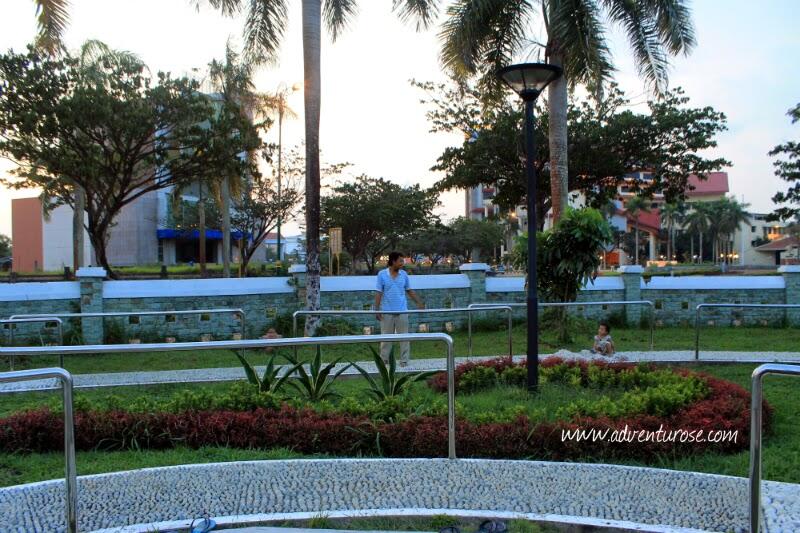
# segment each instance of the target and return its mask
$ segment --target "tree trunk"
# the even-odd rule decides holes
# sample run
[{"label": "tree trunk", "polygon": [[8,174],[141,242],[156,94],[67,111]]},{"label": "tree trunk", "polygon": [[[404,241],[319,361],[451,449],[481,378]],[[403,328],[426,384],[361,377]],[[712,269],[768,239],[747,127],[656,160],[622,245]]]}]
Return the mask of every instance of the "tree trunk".
[{"label": "tree trunk", "polygon": [[81,187],[76,185],[74,194],[73,227],[72,226],[73,240],[73,272],[77,272],[77,270],[83,266],[84,258],[84,222],[85,200],[85,195],[84,191]]},{"label": "tree trunk", "polygon": [[704,235],[701,231],[699,234],[699,259],[698,263],[702,265],[703,259],[703,239]]},{"label": "tree trunk", "polygon": [[231,238],[230,215],[230,186],[229,177],[225,176],[223,180],[221,189],[222,211],[222,220],[223,278],[230,278]]},{"label": "tree trunk", "polygon": [[[563,75],[548,85],[549,137],[550,165],[551,195],[553,219],[553,225],[558,221],[568,206],[568,146],[567,123],[568,95],[567,81]],[[551,54],[550,63],[559,66],[563,66],[563,54]]]},{"label": "tree trunk", "polygon": [[[308,310],[318,310],[320,306],[320,184],[319,139],[321,96],[321,0],[302,0],[302,22],[305,90],[304,95],[306,158],[306,265],[307,269],[306,282],[306,306]],[[317,317],[309,317],[305,325],[305,336],[312,336],[319,321]]]},{"label": "tree trunk", "polygon": [[637,221],[635,225],[635,264],[639,266],[639,233],[638,218]]},{"label": "tree trunk", "polygon": [[691,262],[694,262],[695,260],[694,255],[694,240],[693,236],[690,235],[690,256]]},{"label": "tree trunk", "polygon": [[106,249],[107,241],[107,229],[110,224],[101,224],[94,225],[90,219],[88,231],[90,242],[94,250],[97,262],[101,266],[105,269],[109,278],[113,279],[117,279],[118,277],[111,267],[108,261]]},{"label": "tree trunk", "polygon": [[198,210],[199,252],[198,257],[200,265],[200,273],[202,278],[207,278],[206,236],[205,200],[203,194],[203,184],[201,180],[199,184],[199,195]]}]

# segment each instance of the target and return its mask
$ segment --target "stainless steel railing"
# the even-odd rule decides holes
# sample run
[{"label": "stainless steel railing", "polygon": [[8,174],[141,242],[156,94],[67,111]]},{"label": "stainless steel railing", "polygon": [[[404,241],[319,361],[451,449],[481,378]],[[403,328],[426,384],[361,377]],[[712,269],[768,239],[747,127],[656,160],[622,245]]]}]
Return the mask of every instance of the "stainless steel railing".
[{"label": "stainless steel railing", "polygon": [[750,506],[749,510],[750,526],[750,533],[758,533],[760,528],[761,515],[762,433],[763,376],[769,374],[800,376],[800,365],[778,364],[763,364],[756,368],[752,374],[751,401],[750,457],[749,478]]},{"label": "stainless steel railing", "polygon": [[696,306],[695,315],[695,359],[699,360],[700,326],[700,318],[701,310],[705,308],[762,308],[767,309],[771,308],[780,309],[800,309],[800,304],[747,304],[725,303],[704,303]]},{"label": "stainless steel railing", "polygon": [[241,322],[241,329],[242,339],[246,338],[246,318],[244,310],[239,308],[232,308],[228,309],[211,309],[189,310],[153,311],[108,312],[74,313],[34,314],[20,314],[11,316],[10,320],[26,318],[99,318],[114,317],[147,316],[169,316],[219,314],[238,314]]},{"label": "stainless steel railing", "polygon": [[[60,345],[64,345],[63,334],[63,324],[62,320],[56,317],[47,317],[45,318],[12,318],[0,320],[0,325],[10,324],[9,344],[13,346],[15,334],[15,324],[34,323],[57,323],[57,331]],[[10,362],[10,370],[14,371],[14,357],[11,355]],[[60,361],[60,366],[63,367],[63,357]]]},{"label": "stainless steel railing", "polygon": [[507,327],[508,333],[508,344],[509,356],[513,356],[513,312],[510,305],[506,304],[486,304],[481,308],[474,308],[470,306],[463,308],[425,309],[408,310],[404,311],[348,310],[299,310],[293,313],[293,336],[297,337],[297,318],[300,316],[330,316],[363,315],[390,314],[398,315],[405,314],[425,314],[466,313],[468,317],[468,322],[470,326],[468,338],[468,355],[472,357],[472,346],[471,323],[472,312],[478,311],[497,310],[507,311],[508,315]]},{"label": "stainless steel railing", "polygon": [[269,339],[260,339],[233,341],[133,344],[73,346],[43,347],[22,347],[0,348],[0,355],[49,355],[126,353],[151,351],[160,352],[209,350],[219,349],[240,350],[302,346],[353,344],[384,342],[443,342],[446,346],[446,351],[448,382],[448,456],[452,459],[456,459],[455,424],[455,360],[453,339],[449,335],[442,333],[417,333],[411,334],[366,335]]},{"label": "stainless steel railing", "polygon": [[[647,306],[651,309],[649,314],[650,318],[649,324],[650,330],[650,351],[653,351],[654,347],[655,315],[655,306],[652,301],[642,300],[634,301],[602,301],[580,302],[539,302],[537,306],[542,308],[551,307],[595,306],[602,305],[632,305]],[[522,303],[516,302],[514,303],[499,303],[495,304],[487,303],[480,303],[470,304],[468,308],[483,308],[496,305],[520,308],[526,308],[528,303]],[[471,340],[472,334],[471,317],[468,321],[468,335]]]},{"label": "stainless steel railing", "polygon": [[0,373],[0,383],[14,382],[55,378],[61,381],[63,398],[64,424],[65,479],[66,487],[66,502],[65,515],[68,533],[77,533],[77,480],[75,450],[75,440],[73,406],[73,382],[71,374],[62,368],[44,368]]}]

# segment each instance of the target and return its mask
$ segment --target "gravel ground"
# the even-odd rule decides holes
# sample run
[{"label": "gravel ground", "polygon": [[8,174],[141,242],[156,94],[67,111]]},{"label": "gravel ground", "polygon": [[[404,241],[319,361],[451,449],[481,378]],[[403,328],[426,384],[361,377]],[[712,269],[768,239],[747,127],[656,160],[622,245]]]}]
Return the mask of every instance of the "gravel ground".
[{"label": "gravel ground", "polygon": [[[451,460],[441,459],[375,460],[354,459],[348,460],[299,460],[246,462],[157,468],[79,478],[79,530],[88,531],[126,526],[123,531],[153,531],[146,524],[171,521],[174,527],[204,513],[220,518],[221,525],[285,517],[287,513],[327,514],[332,512],[375,510],[455,510],[508,513],[519,516],[575,517],[621,524],[639,523],[654,526],[646,529],[664,531],[668,528],[690,528],[695,530],[745,532],[747,528],[747,479],[741,478],[646,468],[607,465],[524,461]],[[53,481],[0,489],[0,530],[21,533],[63,531],[63,482]],[[764,482],[765,531],[800,532],[800,485]]]},{"label": "gravel ground", "polygon": [[[229,367],[182,370],[128,372],[124,373],[73,374],[74,386],[78,388],[90,388],[132,385],[229,381],[246,379],[242,367]],[[540,359],[554,355],[566,358],[574,358],[628,361],[686,362],[695,361],[693,351],[618,352],[613,358],[590,354],[587,350],[577,354],[563,350],[552,354],[541,354]],[[703,351],[700,360],[708,362],[750,362],[754,363],[781,362],[800,362],[800,352],[745,352]],[[56,380],[38,380],[32,381],[0,384],[0,393],[55,389],[61,387]],[[408,367],[397,369],[402,372],[411,372],[427,370],[444,370],[446,366],[446,359],[442,358],[412,360]],[[456,364],[471,361],[489,360],[496,357],[477,357],[456,357]],[[362,360],[359,365],[372,373],[377,373],[374,363]],[[357,371],[351,368],[345,371],[344,375],[357,375]],[[514,359],[520,361],[526,357],[518,354]],[[256,367],[261,374],[265,367]]]}]

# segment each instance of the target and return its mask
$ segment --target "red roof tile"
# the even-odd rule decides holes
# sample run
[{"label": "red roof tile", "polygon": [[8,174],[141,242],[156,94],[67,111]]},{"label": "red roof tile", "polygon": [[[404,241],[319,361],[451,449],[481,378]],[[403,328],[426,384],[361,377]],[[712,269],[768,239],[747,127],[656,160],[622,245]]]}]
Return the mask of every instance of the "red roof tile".
[{"label": "red roof tile", "polygon": [[800,245],[800,239],[790,236],[775,240],[757,247],[754,249],[760,252],[767,252],[784,251],[789,248]]},{"label": "red roof tile", "polygon": [[711,172],[706,175],[707,179],[701,180],[698,176],[693,174],[689,176],[687,191],[687,196],[691,197],[695,197],[725,194],[729,192],[729,185],[727,172]]}]

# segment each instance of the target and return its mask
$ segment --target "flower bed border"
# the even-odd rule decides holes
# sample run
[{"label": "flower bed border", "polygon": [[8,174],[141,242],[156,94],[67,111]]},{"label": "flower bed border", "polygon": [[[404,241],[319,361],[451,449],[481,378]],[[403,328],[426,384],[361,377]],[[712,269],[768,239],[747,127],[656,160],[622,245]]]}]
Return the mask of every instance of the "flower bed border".
[{"label": "flower bed border", "polygon": [[[294,408],[285,405],[277,410],[257,409],[250,411],[187,411],[179,413],[81,412],[76,413],[76,449],[81,450],[166,449],[176,447],[226,446],[240,448],[287,448],[303,454],[325,454],[337,456],[447,457],[447,417],[413,417],[396,423],[375,421],[366,417]],[[586,417],[574,420],[531,424],[526,416],[513,422],[478,424],[463,420],[457,422],[457,452],[459,457],[556,460],[599,459],[628,459],[647,460],[663,454],[682,456],[706,452],[731,453],[747,450],[749,441],[750,393],[737,384],[705,374],[678,369],[679,375],[700,375],[709,385],[709,395],[666,417],[639,415],[616,419]],[[12,415],[0,420],[0,451],[44,453],[63,450],[63,421],[47,408]],[[736,442],[623,442],[562,440],[562,430],[615,430],[634,430],[737,431]],[[563,363],[581,365],[588,364],[548,357],[541,365],[549,366]],[[772,408],[764,401],[764,428],[769,429],[772,419]],[[607,363],[608,367],[621,369],[633,367],[631,363]],[[477,364],[468,362],[457,370],[458,377]],[[509,364],[496,359],[482,364],[486,366]]]}]

